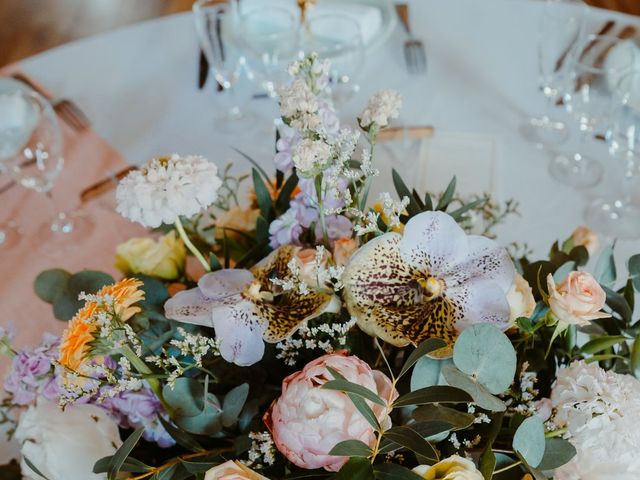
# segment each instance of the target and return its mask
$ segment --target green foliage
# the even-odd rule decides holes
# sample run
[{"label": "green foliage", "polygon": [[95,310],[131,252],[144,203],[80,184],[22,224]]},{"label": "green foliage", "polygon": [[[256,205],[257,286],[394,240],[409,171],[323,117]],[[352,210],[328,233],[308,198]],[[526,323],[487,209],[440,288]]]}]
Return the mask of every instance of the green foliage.
[{"label": "green foliage", "polygon": [[506,410],[506,406],[502,400],[492,395],[490,391],[485,387],[474,379],[461,371],[452,365],[447,365],[442,368],[442,372],[446,380],[449,385],[456,387],[468,393],[477,405],[484,409],[499,412]]},{"label": "green foliage", "polygon": [[348,462],[344,465],[335,477],[336,480],[371,480],[373,477],[373,469],[371,464],[367,458],[359,457],[351,457]]},{"label": "green foliage", "polygon": [[371,450],[366,444],[359,440],[348,440],[337,443],[330,451],[328,455],[345,456],[350,456],[369,457],[371,454]]},{"label": "green foliage", "polygon": [[414,405],[421,405],[437,403],[470,403],[473,399],[469,394],[463,390],[453,387],[444,385],[438,386],[437,385],[416,390],[400,396],[394,403],[394,407],[398,407]]},{"label": "green foliage", "polygon": [[436,449],[415,430],[408,426],[397,426],[389,429],[384,432],[383,437],[399,445],[412,451],[417,455],[425,459],[426,463],[433,463],[438,461],[439,457]]},{"label": "green foliage", "polygon": [[114,480],[117,478],[121,468],[131,452],[141,438],[144,431],[144,426],[132,432],[110,459],[108,463],[108,469],[107,471],[109,480]]},{"label": "green foliage", "polygon": [[381,463],[383,464],[378,464],[373,467],[375,478],[378,480],[422,480],[421,476],[413,472],[406,467],[398,464],[390,463]]},{"label": "green foliage", "polygon": [[431,358],[426,356],[419,359],[414,368],[412,373],[410,386],[412,391],[430,386],[440,384],[441,370],[444,365],[451,364],[454,362],[451,358],[441,359]]},{"label": "green foliage", "polygon": [[430,338],[421,343],[409,356],[406,361],[397,377],[401,378],[417,361],[421,359],[425,356],[437,350],[446,346],[446,344],[443,340],[436,338]]},{"label": "green foliage", "polygon": [[577,453],[575,447],[567,440],[555,437],[556,438],[547,438],[545,441],[545,445],[544,454],[541,461],[537,466],[540,470],[547,471],[557,468],[569,462]]},{"label": "green foliage", "polygon": [[513,440],[513,448],[526,462],[530,466],[535,468],[540,464],[544,456],[545,450],[545,443],[544,426],[542,420],[537,416],[531,416],[524,420],[520,425],[516,431]]}]

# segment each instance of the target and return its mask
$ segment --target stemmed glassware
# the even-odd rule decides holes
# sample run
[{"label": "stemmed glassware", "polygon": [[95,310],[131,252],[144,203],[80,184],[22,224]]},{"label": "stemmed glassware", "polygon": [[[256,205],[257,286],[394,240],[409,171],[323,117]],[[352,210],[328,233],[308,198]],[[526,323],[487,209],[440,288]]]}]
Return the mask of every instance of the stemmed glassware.
[{"label": "stemmed glassware", "polygon": [[[552,160],[549,166],[551,175],[561,183],[578,188],[589,188],[599,183],[603,174],[603,167],[598,161],[584,153],[587,141],[607,127],[611,110],[611,103],[616,84],[621,77],[632,69],[636,60],[636,48],[631,42],[615,37],[603,35],[588,35],[578,42],[571,56],[571,67],[563,100],[567,110],[577,122],[580,136],[580,150],[572,154],[558,154]],[[593,55],[583,55],[590,50],[594,50]],[[595,44],[598,48],[592,48]]]},{"label": "stemmed glassware", "polygon": [[210,71],[216,81],[221,94],[224,92],[230,105],[226,110],[220,111],[215,118],[215,126],[220,131],[228,133],[240,133],[247,130],[253,115],[241,108],[237,99],[236,88],[243,75],[245,69],[244,64],[245,60],[236,46],[234,35],[237,19],[237,13],[235,3],[226,3],[219,0],[196,0],[192,8],[194,15],[196,31],[201,48],[204,53],[209,65]]},{"label": "stemmed glassware", "polygon": [[567,66],[571,50],[581,36],[585,18],[588,12],[588,7],[580,1],[572,0],[546,0],[539,21],[537,47],[539,78],[539,86],[546,100],[545,113],[538,117],[529,118],[522,128],[524,136],[540,146],[553,146],[561,143],[568,138],[568,130],[564,122],[549,115],[561,95],[567,72]]},{"label": "stemmed glassware", "polygon": [[277,86],[287,81],[287,65],[297,58],[299,42],[299,21],[290,10],[279,7],[270,7],[268,8],[259,8],[240,13],[239,28],[243,37],[239,39],[247,54],[249,66],[257,81],[265,90],[269,96],[275,97]]},{"label": "stemmed glassware", "polygon": [[638,186],[638,172],[640,168],[640,71],[634,71],[624,76],[619,80],[614,97],[614,105],[611,117],[611,125],[606,136],[612,161],[609,170],[618,181],[610,193],[594,201],[585,212],[587,223],[612,237],[619,238],[640,238],[640,206],[634,200],[633,195]]},{"label": "stemmed glassware", "polygon": [[48,242],[79,240],[91,226],[89,219],[75,213],[66,213],[58,210],[51,192],[55,182],[63,168],[63,158],[62,153],[63,143],[61,131],[56,115],[48,101],[36,92],[19,88],[0,92],[0,101],[5,107],[0,115],[0,170],[21,185],[44,195],[53,212],[51,222],[43,226],[36,236],[39,242]]},{"label": "stemmed glassware", "polygon": [[365,55],[362,35],[358,23],[349,16],[335,14],[312,15],[303,26],[302,35],[302,49],[305,54],[316,52],[320,58],[331,60],[331,69],[329,73],[329,87],[334,103],[338,106],[347,102],[360,89],[356,79],[364,65]]}]

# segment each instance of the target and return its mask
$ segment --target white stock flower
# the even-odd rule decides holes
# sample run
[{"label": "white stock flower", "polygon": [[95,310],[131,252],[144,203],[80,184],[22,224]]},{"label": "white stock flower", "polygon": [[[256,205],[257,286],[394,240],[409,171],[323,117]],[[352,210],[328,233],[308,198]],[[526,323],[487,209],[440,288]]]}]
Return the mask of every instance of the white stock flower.
[{"label": "white stock flower", "polygon": [[558,480],[599,480],[605,478],[613,478],[627,480],[640,478],[640,458],[637,454],[637,450],[640,445],[640,431],[635,424],[640,415],[640,381],[629,375],[623,375],[604,370],[595,363],[588,364],[580,361],[572,363],[569,367],[559,370],[556,383],[552,390],[551,401],[557,412],[553,420],[557,427],[567,427],[567,437],[576,448],[577,454],[572,461],[556,470],[554,478]]},{"label": "white stock flower", "polygon": [[304,80],[300,79],[296,79],[289,85],[279,88],[278,93],[280,100],[280,111],[283,118],[288,119],[292,127],[302,131],[308,130],[315,131],[319,129],[322,123],[318,112],[319,106],[317,98]]},{"label": "white stock flower", "polygon": [[21,443],[21,454],[23,458],[21,468],[25,478],[41,480],[42,477],[31,470],[24,460],[25,456],[43,474],[50,480],[90,480],[106,479],[106,474],[92,474],[93,468],[96,461],[103,457],[113,455],[121,443],[117,424],[108,416],[105,410],[94,405],[86,404],[69,405],[63,412],[57,404],[40,400],[36,406],[31,406],[20,418],[14,437]]},{"label": "white stock flower", "polygon": [[304,139],[295,147],[293,154],[293,161],[298,173],[301,177],[310,177],[326,168],[331,158],[331,149],[329,145],[322,141],[318,140]]},{"label": "white stock flower", "polygon": [[379,127],[386,127],[391,119],[396,119],[399,115],[400,109],[402,105],[402,99],[400,94],[393,90],[383,90],[376,93],[370,98],[367,106],[360,116],[360,125],[365,128],[375,124]]},{"label": "white stock flower", "polygon": [[154,158],[143,167],[130,173],[119,183],[116,194],[118,214],[147,227],[155,228],[163,224],[173,224],[178,216],[192,217],[208,207],[216,200],[222,180],[217,176],[217,166],[201,156],[181,156],[174,154],[167,157]]}]

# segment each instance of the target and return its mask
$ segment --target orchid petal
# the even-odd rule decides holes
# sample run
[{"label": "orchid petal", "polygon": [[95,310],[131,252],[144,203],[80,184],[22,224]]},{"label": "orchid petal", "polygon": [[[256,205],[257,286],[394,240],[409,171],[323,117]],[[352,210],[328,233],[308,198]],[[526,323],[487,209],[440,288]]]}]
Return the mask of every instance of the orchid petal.
[{"label": "orchid petal", "polygon": [[179,292],[174,296],[166,301],[164,305],[165,312],[165,316],[170,319],[186,323],[210,327],[212,326],[211,313],[215,306],[220,302],[211,299],[202,294],[199,288],[195,288]]},{"label": "orchid petal", "polygon": [[245,299],[232,305],[226,305],[215,310],[212,316],[216,336],[220,341],[220,353],[225,360],[240,366],[250,366],[261,360],[264,354],[265,347],[263,339],[263,335],[267,325],[260,317],[256,315],[253,303]]},{"label": "orchid petal", "polygon": [[469,245],[469,251],[467,259],[455,266],[445,273],[447,286],[452,287],[458,286],[475,279],[481,279],[490,280],[496,283],[502,290],[504,295],[512,285],[515,274],[515,270],[513,262],[506,249],[502,247],[492,240],[481,236],[473,235],[468,237]]},{"label": "orchid petal", "polygon": [[224,269],[204,275],[199,281],[198,286],[203,294],[207,297],[213,299],[220,299],[241,293],[244,289],[254,278],[250,271],[242,269]]},{"label": "orchid petal", "polygon": [[504,292],[501,285],[491,281],[476,279],[467,282],[461,285],[448,289],[447,294],[461,309],[461,314],[456,323],[456,327],[460,331],[473,324],[480,323],[490,323],[504,330],[509,326],[509,322],[510,308]]},{"label": "orchid petal", "polygon": [[468,244],[467,235],[451,216],[442,212],[423,212],[410,219],[406,224],[400,246],[401,255],[404,261],[417,270],[435,276],[439,276],[450,269],[464,259],[468,251]]}]

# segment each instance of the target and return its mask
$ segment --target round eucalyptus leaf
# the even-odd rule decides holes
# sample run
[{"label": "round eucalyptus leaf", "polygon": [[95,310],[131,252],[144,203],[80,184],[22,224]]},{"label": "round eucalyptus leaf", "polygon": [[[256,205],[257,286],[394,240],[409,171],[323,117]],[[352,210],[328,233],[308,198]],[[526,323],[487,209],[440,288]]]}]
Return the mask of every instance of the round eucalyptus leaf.
[{"label": "round eucalyptus leaf", "polygon": [[457,339],[454,349],[453,361],[459,370],[471,376],[486,387],[488,391],[494,394],[501,394],[512,384],[516,369],[516,353],[508,337],[496,327],[490,324],[485,323],[472,325],[464,330]]},{"label": "round eucalyptus leaf", "polygon": [[544,425],[541,419],[537,416],[531,416],[524,420],[517,429],[512,442],[514,450],[522,456],[528,465],[535,468],[540,464],[544,456],[545,450],[545,442]]},{"label": "round eucalyptus leaf", "polygon": [[430,386],[442,384],[440,380],[441,372],[442,367],[447,364],[452,364],[453,362],[450,358],[441,360],[425,356],[419,359],[415,365],[412,373],[410,387],[412,392],[413,391]]},{"label": "round eucalyptus leaf", "polygon": [[470,395],[478,406],[486,410],[500,412],[506,410],[506,405],[501,400],[490,393],[486,388],[464,373],[459,370],[453,365],[445,365],[442,369],[442,373],[448,384],[465,391]]},{"label": "round eucalyptus leaf", "polygon": [[144,282],[141,288],[145,293],[145,298],[142,304],[148,306],[162,306],[170,296],[167,287],[159,280],[153,277],[145,275],[138,275],[135,277]]},{"label": "round eucalyptus leaf", "polygon": [[180,417],[176,419],[176,423],[187,432],[199,435],[212,435],[218,433],[222,428],[222,423],[221,419],[222,413],[221,409],[215,404],[208,401],[202,412],[197,415],[193,416]]},{"label": "round eucalyptus leaf", "polygon": [[37,276],[34,282],[34,289],[39,298],[48,303],[53,304],[58,297],[64,293],[71,274],[65,270],[61,269],[51,269],[42,272]]},{"label": "round eucalyptus leaf", "polygon": [[196,380],[191,378],[181,377],[175,381],[174,389],[168,384],[163,387],[163,395],[166,402],[175,409],[175,414],[177,418],[197,416],[203,412],[204,408],[204,387]]},{"label": "round eucalyptus leaf", "polygon": [[86,270],[73,274],[69,280],[68,287],[71,293],[79,294],[80,292],[91,293],[95,293],[104,286],[109,284],[114,283],[114,278],[109,274],[102,272],[89,270]]}]

